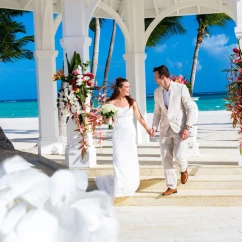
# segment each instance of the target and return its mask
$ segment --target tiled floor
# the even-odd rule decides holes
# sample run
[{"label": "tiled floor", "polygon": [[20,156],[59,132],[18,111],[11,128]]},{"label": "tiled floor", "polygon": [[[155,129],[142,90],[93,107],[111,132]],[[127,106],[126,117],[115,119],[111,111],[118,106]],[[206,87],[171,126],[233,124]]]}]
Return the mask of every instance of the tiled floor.
[{"label": "tiled floor", "polygon": [[117,216],[120,222],[120,238],[119,242],[169,242],[189,242],[187,241],[196,242],[205,241],[218,242],[242,242],[242,207],[116,207]]}]

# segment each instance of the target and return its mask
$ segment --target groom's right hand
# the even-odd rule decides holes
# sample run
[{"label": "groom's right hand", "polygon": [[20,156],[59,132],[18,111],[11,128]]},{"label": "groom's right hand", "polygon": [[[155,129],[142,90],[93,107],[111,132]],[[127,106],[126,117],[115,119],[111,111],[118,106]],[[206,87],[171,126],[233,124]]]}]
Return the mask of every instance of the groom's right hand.
[{"label": "groom's right hand", "polygon": [[151,130],[151,137],[155,137],[155,129],[153,127]]}]

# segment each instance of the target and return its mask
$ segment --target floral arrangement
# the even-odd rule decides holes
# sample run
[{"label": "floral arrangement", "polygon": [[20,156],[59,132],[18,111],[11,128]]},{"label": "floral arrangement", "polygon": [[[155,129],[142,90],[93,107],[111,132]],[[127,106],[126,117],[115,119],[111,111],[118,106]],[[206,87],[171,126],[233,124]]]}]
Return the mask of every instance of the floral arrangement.
[{"label": "floral arrangement", "polygon": [[185,84],[189,90],[189,92],[191,88],[190,81],[189,83],[186,79],[186,75],[184,78],[182,75],[176,76],[174,75],[170,77],[171,80],[178,83]]},{"label": "floral arrangement", "polygon": [[98,88],[95,84],[94,80],[94,76],[91,72],[86,72],[90,62],[83,63],[78,53],[74,52],[74,54],[70,62],[67,60],[68,71],[68,75],[64,75],[62,69],[53,76],[53,81],[60,80],[64,83],[58,93],[57,106],[60,110],[62,114],[66,116],[66,123],[71,117],[76,123],[77,127],[76,131],[78,131],[80,135],[80,148],[83,159],[87,151],[88,145],[87,132],[92,132],[93,138],[98,139],[96,138],[102,139],[101,135],[98,135],[95,133],[96,127],[101,125],[102,121],[98,112],[98,108],[94,108],[90,99],[93,90],[98,90]]},{"label": "floral arrangement", "polygon": [[109,130],[110,129],[114,128],[112,126],[113,121],[112,119],[116,112],[118,111],[116,107],[112,104],[106,104],[102,106],[100,110],[100,113],[103,118],[103,119],[107,119],[107,122],[109,126]]},{"label": "floral arrangement", "polygon": [[[230,60],[230,69],[226,69],[222,71],[228,72],[227,73],[227,77],[229,84],[227,85],[228,93],[227,91],[228,98],[224,99],[229,103],[227,105],[226,103],[227,109],[227,110],[231,112],[231,116],[233,127],[233,128],[237,127],[238,124],[239,126],[239,135],[242,135],[242,54],[240,46],[239,48],[235,48],[234,47],[233,52],[234,53],[229,56]],[[240,151],[241,156],[242,154],[242,137],[240,137],[239,139],[240,145],[239,144]]]}]

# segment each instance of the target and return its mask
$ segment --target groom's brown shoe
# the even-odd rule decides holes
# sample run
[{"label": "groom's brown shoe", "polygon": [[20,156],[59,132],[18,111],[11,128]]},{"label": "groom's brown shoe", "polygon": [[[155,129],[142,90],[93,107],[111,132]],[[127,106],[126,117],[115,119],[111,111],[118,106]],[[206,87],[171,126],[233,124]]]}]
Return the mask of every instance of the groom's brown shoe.
[{"label": "groom's brown shoe", "polygon": [[186,184],[186,183],[188,179],[188,171],[186,170],[185,172],[181,172],[181,182],[182,184]]},{"label": "groom's brown shoe", "polygon": [[173,193],[177,193],[177,188],[173,189],[169,188],[164,192],[162,194],[163,196],[172,195]]}]

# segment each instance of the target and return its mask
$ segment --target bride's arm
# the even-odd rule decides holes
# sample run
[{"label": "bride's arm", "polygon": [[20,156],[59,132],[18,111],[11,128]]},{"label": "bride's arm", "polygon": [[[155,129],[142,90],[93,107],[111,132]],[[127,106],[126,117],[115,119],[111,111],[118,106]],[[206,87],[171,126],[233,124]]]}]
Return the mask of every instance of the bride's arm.
[{"label": "bride's arm", "polygon": [[148,134],[151,134],[151,130],[148,126],[141,114],[138,108],[138,106],[136,102],[134,100],[133,107],[134,113],[136,118],[141,125],[145,128]]}]

